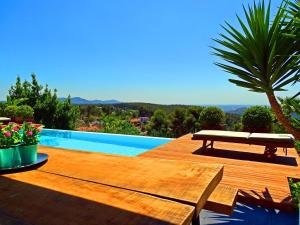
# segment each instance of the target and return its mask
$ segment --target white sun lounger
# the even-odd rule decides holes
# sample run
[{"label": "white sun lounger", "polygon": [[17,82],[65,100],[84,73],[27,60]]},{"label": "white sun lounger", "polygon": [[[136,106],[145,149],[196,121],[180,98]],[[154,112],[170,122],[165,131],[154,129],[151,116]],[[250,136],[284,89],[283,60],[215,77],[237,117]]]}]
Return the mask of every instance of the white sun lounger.
[{"label": "white sun lounger", "polygon": [[[230,131],[210,130],[201,130],[200,132],[194,133],[192,139],[195,140],[203,140],[203,144],[202,149],[204,150],[209,147],[213,148],[214,141],[229,142],[239,143],[250,144],[265,146],[265,154],[267,151],[274,154],[277,150],[278,147],[283,147],[287,156],[287,148],[293,148],[295,139],[293,135],[289,134],[283,134],[263,133],[259,133],[237,132]],[[206,144],[209,140],[211,144]]]}]

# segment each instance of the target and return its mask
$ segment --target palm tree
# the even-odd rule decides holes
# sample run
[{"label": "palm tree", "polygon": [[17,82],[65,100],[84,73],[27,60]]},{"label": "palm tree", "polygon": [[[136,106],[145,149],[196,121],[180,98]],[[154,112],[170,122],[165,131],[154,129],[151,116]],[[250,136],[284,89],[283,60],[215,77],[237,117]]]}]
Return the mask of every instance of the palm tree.
[{"label": "palm tree", "polygon": [[287,19],[286,11],[281,6],[273,20],[271,20],[270,11],[270,2],[266,8],[264,1],[252,6],[244,7],[246,22],[245,24],[238,15],[237,17],[241,30],[235,28],[227,22],[223,29],[227,32],[224,34],[220,34],[221,39],[213,39],[222,47],[213,47],[215,54],[225,61],[215,63],[221,68],[237,77],[237,79],[229,79],[229,81],[240,87],[246,88],[254,92],[265,93],[276,116],[279,122],[285,127],[288,132],[293,134],[298,139],[300,139],[300,132],[291,126],[289,119],[285,116],[277,99],[274,92],[286,90],[283,88],[300,80],[299,69],[300,58],[295,56],[300,53],[295,44],[295,39],[285,34],[288,26],[285,22]]}]

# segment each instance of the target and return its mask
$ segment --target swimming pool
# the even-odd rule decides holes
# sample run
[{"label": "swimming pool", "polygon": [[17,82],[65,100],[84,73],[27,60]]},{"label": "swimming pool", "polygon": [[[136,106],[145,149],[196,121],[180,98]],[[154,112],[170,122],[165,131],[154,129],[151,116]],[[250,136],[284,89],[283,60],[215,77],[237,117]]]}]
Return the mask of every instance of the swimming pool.
[{"label": "swimming pool", "polygon": [[99,152],[111,154],[116,154],[130,156],[135,156],[158,146],[169,142],[174,139],[166,138],[162,138],[139,136],[124,135],[101,133],[89,132],[71,131],[61,130],[47,129],[43,129],[41,133],[40,144],[41,145],[70,149],[90,151],[95,152]]}]

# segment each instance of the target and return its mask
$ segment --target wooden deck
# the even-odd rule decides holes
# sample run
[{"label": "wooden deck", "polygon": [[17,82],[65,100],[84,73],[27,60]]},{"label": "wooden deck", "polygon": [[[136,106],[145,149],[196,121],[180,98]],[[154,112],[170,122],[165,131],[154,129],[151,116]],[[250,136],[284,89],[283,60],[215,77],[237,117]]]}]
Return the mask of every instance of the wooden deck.
[{"label": "wooden deck", "polygon": [[223,166],[218,164],[196,163],[192,163],[183,161],[135,157],[122,156],[70,150],[72,151],[47,147],[40,147],[39,151],[50,155],[49,161],[43,166],[38,169],[39,171],[75,178],[81,180],[107,185],[151,195],[191,205],[195,207],[197,216],[209,197],[219,183],[223,175]]},{"label": "wooden deck", "polygon": [[[178,225],[198,224],[200,210],[204,207],[211,194],[213,198],[208,207],[214,207],[219,197],[218,193],[212,194],[218,185],[223,175],[223,165],[202,163],[197,162],[193,163],[180,160],[171,160],[142,157],[130,157],[83,151],[70,150],[39,146],[39,152],[49,154],[48,162],[35,170],[31,171],[2,175],[0,177],[0,212],[10,216],[27,224],[46,225],[59,224],[92,224],[115,225],[119,224],[142,225],[158,224],[165,225],[169,224]],[[224,205],[224,209],[228,209],[228,205]]]},{"label": "wooden deck", "polygon": [[202,141],[191,140],[192,135],[188,134],[171,142],[148,151],[140,155],[140,157],[151,157],[169,159],[174,159],[197,162],[223,164],[224,166],[224,174],[221,183],[239,189],[238,201],[248,203],[252,203],[266,207],[275,208],[289,211],[294,210],[294,205],[292,201],[288,181],[288,177],[300,178],[300,163],[298,155],[295,149],[289,149],[287,157],[281,149],[278,150],[276,159],[272,162],[267,162],[263,156],[264,147],[242,144],[215,142],[214,149],[203,152],[198,149],[202,146]]},{"label": "wooden deck", "polygon": [[0,176],[0,211],[19,221],[13,224],[10,220],[3,224],[10,224],[61,225],[96,225],[100,224],[107,225],[118,225],[122,224],[135,225],[146,225],[150,224],[167,225],[171,224],[184,225],[189,225],[194,211],[194,207],[140,193],[104,185],[34,170],[27,172],[6,175]]}]

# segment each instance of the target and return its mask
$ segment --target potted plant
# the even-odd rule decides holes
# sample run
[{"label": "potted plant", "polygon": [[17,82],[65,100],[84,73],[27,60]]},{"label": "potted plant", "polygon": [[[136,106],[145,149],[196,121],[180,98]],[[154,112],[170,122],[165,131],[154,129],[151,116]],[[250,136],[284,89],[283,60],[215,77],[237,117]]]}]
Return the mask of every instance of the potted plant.
[{"label": "potted plant", "polygon": [[21,161],[18,149],[18,143],[19,145],[21,139],[20,138],[19,127],[17,124],[11,123],[7,125],[0,125],[0,168],[14,168],[20,166],[21,162]]},{"label": "potted plant", "polygon": [[24,122],[21,129],[22,129],[22,141],[20,146],[19,144],[19,152],[21,159],[22,166],[23,165],[31,164],[37,160],[37,145],[39,141],[39,134],[41,131],[41,125],[39,124],[33,124],[29,122]]}]

